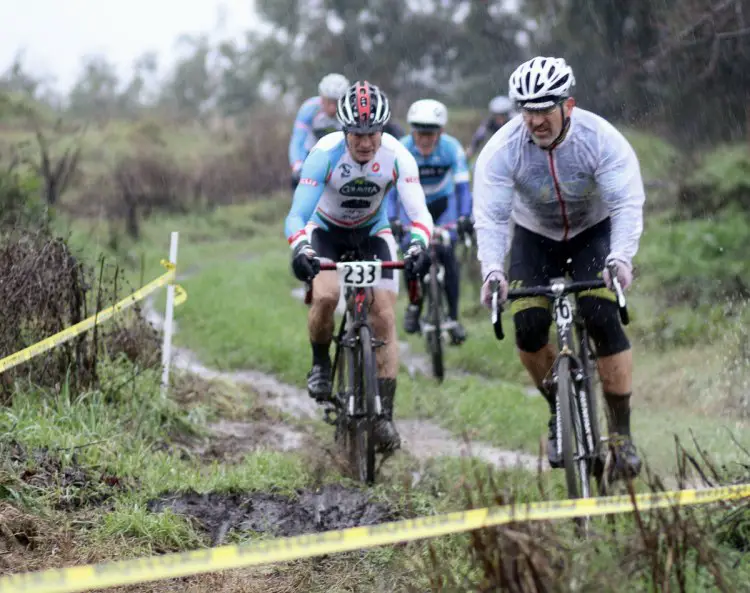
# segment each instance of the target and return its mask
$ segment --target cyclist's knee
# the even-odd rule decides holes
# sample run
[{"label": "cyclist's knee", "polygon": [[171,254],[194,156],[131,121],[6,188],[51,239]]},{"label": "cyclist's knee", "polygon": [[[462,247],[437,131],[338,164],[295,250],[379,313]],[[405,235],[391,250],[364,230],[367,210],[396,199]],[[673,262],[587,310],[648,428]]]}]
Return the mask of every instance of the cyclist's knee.
[{"label": "cyclist's knee", "polygon": [[524,352],[534,353],[538,351],[548,344],[549,340],[549,333],[551,322],[551,316],[548,310],[542,307],[532,306],[515,313],[513,318],[515,327],[516,344],[519,349]]},{"label": "cyclist's knee", "polygon": [[385,290],[376,290],[370,311],[370,317],[375,333],[379,335],[387,334],[391,329],[395,329],[396,318],[395,307],[397,295],[391,291]]},{"label": "cyclist's knee", "polygon": [[585,323],[588,332],[594,344],[598,356],[606,357],[624,352],[630,348],[630,343],[620,322],[617,304],[609,299],[588,296],[579,298],[578,303],[578,310]]},{"label": "cyclist's knee", "polygon": [[313,282],[313,287],[312,302],[313,308],[320,310],[334,312],[340,299],[340,291],[335,276],[332,278],[325,276],[321,273]]}]

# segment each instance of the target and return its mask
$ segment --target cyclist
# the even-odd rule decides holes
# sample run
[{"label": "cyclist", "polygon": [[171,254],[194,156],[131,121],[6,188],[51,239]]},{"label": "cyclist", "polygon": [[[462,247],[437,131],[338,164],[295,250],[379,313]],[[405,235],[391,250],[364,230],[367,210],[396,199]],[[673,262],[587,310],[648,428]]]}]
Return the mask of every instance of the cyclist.
[{"label": "cyclist", "polygon": [[471,159],[483,143],[512,118],[515,114],[513,102],[506,96],[501,95],[493,98],[490,102],[488,107],[490,114],[478,127],[473,136],[470,144],[466,151],[467,158]]},{"label": "cyclist", "polygon": [[[522,112],[522,117],[515,118],[489,141],[477,158],[474,189],[474,217],[483,279],[482,300],[489,304],[489,281],[498,279],[503,300],[507,297],[508,284],[503,268],[509,236],[509,219],[515,223],[510,252],[509,279],[512,287],[541,285],[568,272],[576,280],[602,279],[612,288],[608,265],[614,265],[619,282],[626,289],[632,282],[632,260],[638,249],[643,226],[644,188],[637,156],[629,143],[615,127],[594,113],[576,107],[571,92],[575,82],[572,69],[562,58],[536,57],[520,65],[509,78],[510,95]],[[630,343],[622,328],[612,290],[602,289],[581,294],[578,306],[594,344],[609,420],[609,429],[617,450],[615,467],[619,474],[636,476],[642,465],[631,437],[630,406],[632,383],[632,355]],[[560,467],[563,461],[557,453],[555,428],[556,388],[544,381],[556,356],[555,347],[549,343],[550,311],[547,299],[531,298],[516,300],[511,304],[520,359],[549,405],[552,416],[549,423],[548,457],[552,467]]]},{"label": "cyclist", "polygon": [[307,99],[298,110],[289,144],[288,155],[291,170],[292,188],[296,188],[303,162],[314,144],[321,138],[327,134],[342,129],[336,117],[336,109],[337,101],[349,86],[349,82],[342,74],[331,73],[324,76],[321,80],[318,87],[319,95]]},{"label": "cyclist", "polygon": [[[443,132],[448,120],[448,112],[446,106],[437,100],[423,99],[412,104],[407,114],[407,121],[411,128],[411,134],[401,138],[401,142],[415,158],[419,166],[420,181],[427,197],[427,206],[435,224],[440,226],[456,222],[456,228],[451,230],[451,246],[437,246],[437,253],[445,270],[445,289],[450,319],[457,322],[450,331],[452,344],[460,344],[466,340],[466,331],[458,321],[459,309],[459,266],[454,249],[458,234],[473,234],[471,215],[472,205],[467,162],[463,148],[457,139]],[[389,194],[389,217],[394,234],[398,237],[402,232],[403,222],[409,220],[396,201],[397,191],[395,187]],[[404,319],[404,330],[408,333],[417,333],[420,328],[421,305],[408,304]]]},{"label": "cyclist", "polygon": [[[327,135],[317,143],[304,163],[300,182],[295,192],[292,207],[286,219],[285,232],[292,251],[292,270],[299,280],[309,282],[315,277],[308,323],[312,352],[312,368],[307,377],[308,390],[311,397],[322,403],[331,396],[332,388],[329,349],[333,331],[333,317],[340,295],[336,271],[320,271],[319,258],[336,262],[350,249],[359,249],[362,257],[374,257],[384,261],[397,260],[397,247],[387,220],[384,196],[391,183],[396,185],[402,203],[413,222],[410,242],[404,258],[406,273],[410,276],[423,276],[429,268],[430,262],[427,247],[433,226],[419,179],[419,171],[413,156],[394,137],[381,133],[390,116],[389,100],[376,86],[364,81],[353,84],[338,101],[337,115],[344,131]],[[400,438],[392,421],[398,363],[398,343],[395,327],[395,306],[398,290],[398,277],[394,270],[383,270],[381,284],[375,289],[371,312],[374,335],[386,344],[377,350],[378,386],[384,416],[374,428],[379,450],[392,450],[400,446]]]}]

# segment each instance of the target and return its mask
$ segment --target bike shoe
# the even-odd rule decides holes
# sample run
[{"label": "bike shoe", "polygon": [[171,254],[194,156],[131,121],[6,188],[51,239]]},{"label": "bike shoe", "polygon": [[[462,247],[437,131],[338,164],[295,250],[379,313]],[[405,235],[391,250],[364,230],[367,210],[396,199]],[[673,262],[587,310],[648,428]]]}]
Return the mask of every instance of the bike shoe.
[{"label": "bike shoe", "polygon": [[614,456],[614,463],[611,470],[610,480],[613,481],[620,479],[632,479],[640,474],[642,463],[635,446],[630,438],[615,434],[610,437],[610,443]]},{"label": "bike shoe", "polygon": [[419,322],[420,310],[418,306],[410,304],[406,310],[404,318],[404,331],[408,334],[414,334],[420,332],[420,324]]},{"label": "bike shoe", "polygon": [[380,418],[375,422],[374,431],[374,439],[378,452],[382,453],[386,452],[393,451],[399,448],[401,443],[400,436],[396,429],[394,422],[385,418]]},{"label": "bike shoe", "polygon": [[324,402],[330,400],[332,392],[331,372],[330,368],[319,364],[315,364],[307,376],[307,380],[308,394],[314,399],[319,402]]},{"label": "bike shoe", "polygon": [[558,453],[557,440],[557,422],[556,415],[552,414],[548,423],[548,433],[547,452],[549,464],[553,468],[562,468],[564,465],[563,455]]},{"label": "bike shoe", "polygon": [[467,337],[467,333],[464,327],[460,323],[456,321],[454,326],[449,331],[451,337],[451,341],[453,345],[460,345],[465,341]]}]

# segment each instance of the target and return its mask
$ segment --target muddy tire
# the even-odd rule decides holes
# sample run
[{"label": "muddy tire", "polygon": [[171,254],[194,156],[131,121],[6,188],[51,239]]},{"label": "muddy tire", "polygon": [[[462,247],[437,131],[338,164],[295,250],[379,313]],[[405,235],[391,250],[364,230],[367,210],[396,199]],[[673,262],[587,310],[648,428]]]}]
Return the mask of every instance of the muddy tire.
[{"label": "muddy tire", "polygon": [[440,383],[444,378],[444,367],[442,341],[441,335],[442,289],[437,274],[437,266],[433,265],[430,271],[429,284],[429,296],[428,319],[433,328],[427,337],[427,345],[431,359],[433,375]]},{"label": "muddy tire", "polygon": [[[374,435],[376,416],[376,401],[378,385],[377,380],[377,369],[370,328],[366,325],[359,328],[358,350],[360,354],[360,376],[357,405],[361,410],[357,423],[358,473],[361,480],[373,485],[375,479],[375,456],[376,446]],[[366,479],[362,480],[363,473]]]}]

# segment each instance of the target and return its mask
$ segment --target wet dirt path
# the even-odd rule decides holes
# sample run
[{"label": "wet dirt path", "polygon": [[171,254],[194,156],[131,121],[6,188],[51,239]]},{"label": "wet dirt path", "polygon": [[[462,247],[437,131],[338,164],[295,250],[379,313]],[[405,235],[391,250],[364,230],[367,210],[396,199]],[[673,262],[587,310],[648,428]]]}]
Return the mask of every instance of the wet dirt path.
[{"label": "wet dirt path", "polygon": [[[477,458],[498,468],[521,468],[531,471],[539,471],[538,457],[522,452],[501,449],[479,441],[468,443],[455,437],[448,431],[428,419],[406,419],[395,422],[402,437],[402,448],[416,459],[424,462],[438,457]],[[221,380],[250,387],[263,398],[262,403],[275,408],[298,419],[309,420],[320,420],[322,416],[320,408],[303,389],[282,382],[271,375],[256,370],[224,371],[213,369],[203,364],[194,352],[185,348],[173,348],[172,366],[177,369],[194,374],[206,380]],[[268,444],[272,446],[279,443],[287,450],[294,449],[296,444],[302,447],[307,435],[291,426],[285,426],[283,438],[271,439]],[[163,316],[154,308],[154,301],[152,297],[144,303],[143,315],[155,329],[162,330],[164,322]],[[409,353],[408,345],[402,342],[400,348],[410,354],[410,365],[421,374],[429,374],[429,364],[426,358]],[[226,427],[218,424],[208,426],[217,436],[226,437]],[[177,276],[179,281],[184,281],[200,272],[200,268],[192,267],[187,274]],[[176,334],[179,328],[176,322],[173,327]],[[300,291],[295,296],[300,299],[303,295]],[[233,430],[245,430],[241,426]]]}]

